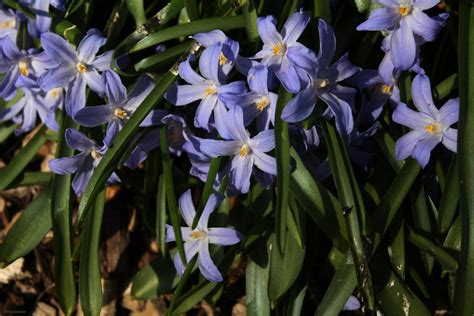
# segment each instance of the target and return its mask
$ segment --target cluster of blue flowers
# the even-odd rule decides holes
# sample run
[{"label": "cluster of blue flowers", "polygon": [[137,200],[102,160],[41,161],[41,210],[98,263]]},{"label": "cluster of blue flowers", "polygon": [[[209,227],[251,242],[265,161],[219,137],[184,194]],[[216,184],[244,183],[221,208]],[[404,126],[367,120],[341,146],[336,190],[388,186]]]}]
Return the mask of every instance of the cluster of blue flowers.
[{"label": "cluster of blue flowers", "polygon": [[[292,144],[298,151],[307,151],[319,145],[316,125],[306,130],[302,122],[312,115],[319,100],[328,106],[320,111],[326,119],[334,119],[338,133],[350,142],[352,156],[367,157],[357,147],[378,130],[377,120],[387,102],[394,106],[393,121],[413,129],[396,142],[397,159],[415,157],[423,167],[428,163],[432,149],[441,141],[450,151],[457,152],[457,130],[449,127],[458,121],[459,99],[450,99],[439,111],[434,104],[429,80],[419,63],[419,48],[425,41],[433,41],[449,15],[445,14],[430,18],[423,11],[437,5],[438,0],[377,0],[381,7],[373,10],[367,21],[358,26],[357,30],[380,30],[386,35],[382,48],[385,54],[378,70],[363,70],[351,64],[347,54],[332,63],[337,41],[332,29],[323,19],[319,20],[319,49],[317,53],[297,41],[311,20],[302,10],[292,14],[279,33],[273,16],[258,18],[258,30],[264,47],[252,57],[239,56],[239,44],[219,30],[193,35],[194,39],[205,48],[196,62],[193,54],[179,65],[180,81],[171,87],[164,97],[175,106],[197,104],[193,123],[207,138],[197,136],[187,124],[184,117],[161,110],[153,110],[142,123],[142,127],[166,125],[169,132],[170,152],[178,156],[186,152],[192,165],[190,174],[206,181],[212,157],[231,157],[216,179],[215,186],[219,185],[224,176],[228,177],[227,193],[231,194],[248,193],[252,176],[265,188],[269,188],[277,175],[275,158],[271,155],[275,145],[273,125],[276,119],[288,121]],[[7,8],[0,11],[0,72],[5,74],[0,86],[0,99],[17,101],[11,108],[0,110],[0,122],[11,120],[20,125],[16,133],[24,133],[34,128],[38,118],[51,129],[58,129],[55,114],[61,108],[83,127],[107,125],[103,143],[98,144],[76,129],[67,129],[65,138],[69,146],[81,152],[75,156],[51,160],[49,166],[53,172],[61,174],[76,174],[72,184],[76,196],[82,194],[94,170],[122,127],[154,87],[154,79],[142,74],[128,93],[118,75],[110,69],[111,51],[97,54],[107,40],[95,29],[90,30],[76,48],[59,35],[49,32],[50,18],[39,15],[35,20],[28,21],[28,30],[31,38],[40,38],[42,53],[35,49],[21,50],[15,44],[19,21],[27,18]],[[206,227],[209,216],[223,198],[218,194],[212,194],[196,229],[190,229],[196,213],[188,190],[179,200],[180,210],[188,227],[182,228],[187,260],[199,253],[199,267],[204,276],[211,281],[221,281],[222,277],[210,257],[208,244],[230,245],[239,242],[242,236],[233,229]],[[126,162],[127,167],[136,168],[147,158],[148,152],[159,146],[158,129],[154,129],[141,140]],[[412,71],[416,73],[412,86],[413,103],[418,111],[414,111],[400,101],[397,83],[403,71]],[[274,92],[279,84],[295,95],[284,108],[281,118],[276,118],[275,113],[278,95]],[[86,106],[86,86],[107,101],[104,105]],[[23,3],[47,12],[50,4],[64,10],[64,4],[46,0]],[[356,117],[356,94],[366,88],[372,97],[364,98]],[[184,263],[176,255],[175,264],[179,274],[184,271]],[[234,67],[247,81],[232,81]],[[173,230],[168,226],[167,241],[175,240]],[[110,183],[121,181],[115,173],[109,179]],[[366,131],[357,130],[355,122]],[[192,68],[197,61],[199,72]]]}]

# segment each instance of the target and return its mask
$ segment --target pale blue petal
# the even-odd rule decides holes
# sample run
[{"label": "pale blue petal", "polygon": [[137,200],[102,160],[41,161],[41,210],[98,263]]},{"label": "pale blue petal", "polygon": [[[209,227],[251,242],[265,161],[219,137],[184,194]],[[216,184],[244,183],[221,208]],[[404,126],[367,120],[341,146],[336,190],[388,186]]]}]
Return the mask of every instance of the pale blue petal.
[{"label": "pale blue petal", "polygon": [[411,88],[412,96],[413,101],[416,108],[421,112],[432,117],[433,119],[438,120],[439,118],[438,109],[435,107],[432,96],[430,80],[425,74],[419,74],[413,79]]},{"label": "pale blue petal", "polygon": [[219,30],[211,30],[213,31],[203,33],[199,33],[192,36],[192,38],[193,38],[204,47],[208,47],[213,45],[216,43],[220,42],[224,42],[227,38],[223,31]]},{"label": "pale blue petal", "polygon": [[70,148],[81,151],[88,151],[96,145],[93,141],[89,139],[86,135],[73,128],[68,128],[65,132],[65,136],[66,142]]},{"label": "pale blue petal", "polygon": [[407,23],[407,19],[403,19],[401,23],[399,28],[393,31],[391,42],[391,54],[392,61],[395,67],[400,70],[407,70],[411,68],[415,61],[416,57],[416,53],[417,49],[413,33],[411,29]]},{"label": "pale blue petal", "polygon": [[394,29],[398,24],[400,20],[401,16],[397,12],[391,8],[379,8],[372,11],[367,21],[360,24],[356,29],[359,31],[365,31],[386,30],[386,31]]},{"label": "pale blue petal", "polygon": [[114,72],[109,70],[103,71],[102,78],[104,83],[105,89],[105,95],[107,96],[108,100],[111,105],[118,105],[122,104],[125,100],[127,94],[125,86],[123,85],[119,76]]},{"label": "pale blue petal", "polygon": [[78,46],[77,51],[78,60],[86,64],[90,64],[94,59],[96,55],[99,50],[105,43],[107,39],[101,35],[99,29],[90,29],[85,36],[81,41]]},{"label": "pale blue petal", "polygon": [[272,150],[275,146],[275,139],[274,130],[264,130],[259,133],[249,141],[249,146],[250,144],[251,149],[260,152],[267,152]]},{"label": "pale blue petal", "polygon": [[339,98],[335,95],[331,93],[324,93],[319,96],[328,106],[331,111],[334,115],[336,124],[336,128],[340,135],[346,135],[350,134],[353,129],[354,124],[351,106],[345,101]]},{"label": "pale blue petal", "polygon": [[98,106],[89,106],[85,107],[77,112],[74,116],[74,120],[82,126],[91,127],[98,126],[104,124],[112,119],[114,109],[109,105],[100,105]]},{"label": "pale blue petal", "polygon": [[61,87],[66,87],[68,83],[72,81],[76,77],[77,71],[73,65],[63,64],[59,66],[46,72],[41,76],[39,80],[39,84],[42,90],[48,91],[54,88]]},{"label": "pale blue petal", "polygon": [[319,19],[319,23],[318,27],[319,31],[320,47],[318,54],[318,61],[320,69],[324,69],[327,68],[333,58],[335,52],[336,46],[336,39],[334,33],[332,29],[323,19]]},{"label": "pale blue petal", "polygon": [[84,159],[82,164],[78,169],[76,175],[73,180],[72,182],[72,186],[74,191],[76,195],[77,196],[81,195],[84,191],[92,175],[93,171],[93,158],[89,156]]},{"label": "pale blue petal", "polygon": [[[208,86],[206,85],[179,85],[175,84],[171,85],[167,92],[166,91],[165,97],[169,102],[177,106],[186,105],[201,99],[205,98],[205,91]],[[214,98],[212,99],[217,99],[217,96],[211,95],[204,99]]]},{"label": "pale blue petal", "polygon": [[441,140],[438,136],[433,136],[426,138],[418,142],[413,150],[412,156],[419,162],[423,169],[426,165],[427,165],[430,159],[430,156],[431,152]]},{"label": "pale blue petal", "polygon": [[197,85],[201,84],[206,80],[193,70],[190,64],[190,58],[186,58],[179,66],[179,76],[183,79],[188,83],[193,85]]},{"label": "pale blue petal", "polygon": [[218,101],[218,99],[216,95],[211,95],[202,100],[197,109],[196,112],[194,119],[194,124],[196,127],[205,129],[209,131],[210,129],[209,123],[210,117]]},{"label": "pale blue petal", "polygon": [[103,97],[105,94],[105,85],[103,80],[101,76],[98,72],[97,70],[93,69],[89,70],[82,74],[82,76],[85,81],[90,88],[100,96]]},{"label": "pale blue petal", "polygon": [[264,153],[258,152],[253,152],[254,162],[255,166],[259,169],[266,173],[273,175],[277,175],[277,168],[276,159]]},{"label": "pale blue petal", "polygon": [[58,174],[66,175],[67,174],[73,174],[78,170],[79,166],[83,164],[83,160],[86,158],[87,154],[82,153],[71,157],[59,158],[50,160],[48,163],[49,168],[53,173]]},{"label": "pale blue petal", "polygon": [[223,246],[233,245],[239,242],[243,239],[243,235],[239,232],[233,229],[227,228],[208,228],[208,233],[209,243],[218,245]]},{"label": "pale blue petal", "polygon": [[197,229],[205,231],[207,230],[208,226],[209,217],[214,211],[221,203],[224,199],[224,195],[219,193],[214,193],[209,196],[198,223],[197,225]]},{"label": "pale blue petal", "polygon": [[208,280],[212,282],[222,282],[223,279],[219,271],[216,266],[211,259],[209,251],[207,242],[200,243],[200,248],[198,256],[198,264],[200,271],[204,277]]},{"label": "pale blue petal", "polygon": [[443,133],[443,137],[442,142],[444,146],[450,150],[455,153],[457,153],[457,129],[449,128]]},{"label": "pale blue petal", "polygon": [[279,68],[274,72],[286,90],[290,92],[295,93],[299,92],[301,88],[300,80],[298,76],[297,72],[292,62],[288,59],[284,58]]},{"label": "pale blue petal", "polygon": [[86,84],[82,77],[78,75],[75,79],[69,82],[66,95],[66,102],[65,107],[66,111],[70,116],[74,116],[76,112],[85,107],[86,99]]},{"label": "pale blue petal", "polygon": [[205,139],[200,139],[200,151],[205,154],[211,157],[231,156],[236,155],[239,151],[242,145],[240,141],[235,140],[225,141],[221,140]]},{"label": "pale blue petal", "polygon": [[258,66],[253,67],[249,70],[247,78],[247,81],[251,91],[253,91],[259,93],[263,95],[268,94],[268,83],[269,79],[268,74],[268,68],[262,65],[258,65]]},{"label": "pale blue petal", "polygon": [[108,50],[110,51],[105,52],[94,59],[91,64],[96,70],[100,71],[111,70],[110,66],[112,58],[113,52],[113,50]]},{"label": "pale blue petal", "polygon": [[296,42],[303,32],[310,20],[310,17],[305,14],[301,9],[300,11],[296,12],[289,16],[283,27],[282,31],[283,41],[286,45],[290,45]]},{"label": "pale blue petal", "polygon": [[246,193],[249,191],[250,183],[250,178],[252,173],[253,163],[253,158],[250,154],[245,156],[235,155],[231,162],[230,181],[234,188],[242,193]]},{"label": "pale blue petal", "polygon": [[192,198],[192,194],[190,189],[188,189],[180,196],[179,201],[178,200],[180,212],[184,220],[188,227],[191,227],[193,223],[194,219],[195,215],[196,217],[195,209]]},{"label": "pale blue petal", "polygon": [[439,111],[440,122],[444,127],[448,127],[457,122],[458,122],[459,116],[459,98],[455,98],[449,100],[443,105]]},{"label": "pale blue petal", "polygon": [[397,123],[411,128],[412,129],[423,130],[426,125],[433,123],[433,119],[426,114],[414,111],[410,109],[404,104],[400,102],[396,108],[392,115],[393,121]]},{"label": "pale blue petal", "polygon": [[219,57],[222,51],[222,44],[223,43],[219,42],[205,49],[202,54],[199,60],[199,69],[202,76],[210,80],[215,83],[220,83],[219,76]]},{"label": "pale blue petal", "polygon": [[426,138],[427,134],[421,131],[414,130],[405,135],[398,139],[395,145],[396,157],[397,160],[404,160],[412,154],[414,148],[419,141]]},{"label": "pale blue petal", "polygon": [[277,31],[275,26],[276,22],[275,18],[272,16],[267,16],[265,17],[261,17],[257,19],[258,30],[260,37],[264,44],[271,45],[277,44],[278,43],[282,43],[283,40],[281,36]]},{"label": "pale blue petal", "polygon": [[304,90],[297,94],[283,109],[282,116],[281,118],[286,121],[292,123],[301,121],[309,117],[313,110],[316,104],[317,97],[316,93],[316,89],[310,85]]},{"label": "pale blue petal", "polygon": [[436,37],[443,24],[429,17],[423,12],[419,8],[414,7],[408,20],[408,23],[412,29],[414,33],[422,37],[426,41],[433,41]]},{"label": "pale blue petal", "polygon": [[41,35],[41,44],[43,48],[50,57],[56,60],[60,60],[66,63],[74,65],[77,63],[76,54],[69,43],[64,39],[58,35],[50,32],[46,32]]}]

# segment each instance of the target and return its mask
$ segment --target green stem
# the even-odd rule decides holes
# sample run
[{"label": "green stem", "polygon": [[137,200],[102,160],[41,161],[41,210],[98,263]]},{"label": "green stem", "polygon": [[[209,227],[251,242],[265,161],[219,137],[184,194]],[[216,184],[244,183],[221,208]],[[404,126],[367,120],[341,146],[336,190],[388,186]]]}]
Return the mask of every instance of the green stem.
[{"label": "green stem", "polygon": [[459,82],[460,108],[458,138],[460,193],[460,199],[462,222],[462,241],[460,267],[459,271],[457,275],[453,314],[456,315],[470,315],[474,314],[474,301],[471,294],[474,293],[474,135],[473,131],[474,121],[474,11],[474,5],[471,1],[460,0],[459,19]]}]

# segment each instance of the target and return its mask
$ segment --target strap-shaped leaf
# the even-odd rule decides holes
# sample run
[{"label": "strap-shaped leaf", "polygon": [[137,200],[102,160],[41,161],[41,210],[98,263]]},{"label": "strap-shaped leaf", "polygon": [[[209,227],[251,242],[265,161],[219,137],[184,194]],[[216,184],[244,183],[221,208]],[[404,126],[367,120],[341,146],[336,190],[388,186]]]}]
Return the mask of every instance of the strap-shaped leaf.
[{"label": "strap-shaped leaf", "polygon": [[51,229],[52,225],[50,210],[51,185],[48,185],[25,209],[17,220],[10,229],[0,245],[0,268],[27,254],[39,244],[47,232]]}]

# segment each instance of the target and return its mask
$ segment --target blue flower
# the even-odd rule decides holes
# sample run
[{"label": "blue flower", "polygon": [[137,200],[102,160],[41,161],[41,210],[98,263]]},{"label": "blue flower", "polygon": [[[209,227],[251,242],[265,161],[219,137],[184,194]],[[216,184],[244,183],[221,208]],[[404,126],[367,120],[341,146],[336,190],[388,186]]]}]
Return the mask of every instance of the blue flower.
[{"label": "blue flower", "polygon": [[7,73],[0,85],[0,98],[9,99],[15,95],[17,87],[31,86],[36,84],[37,78],[48,69],[57,65],[46,53],[39,53],[34,49],[24,50],[20,51],[14,42],[8,37],[0,38],[0,73]]},{"label": "blue flower", "polygon": [[411,156],[417,160],[423,168],[429,161],[431,152],[438,143],[442,142],[445,147],[454,152],[457,152],[457,130],[449,127],[458,121],[459,113],[459,98],[449,100],[438,110],[435,106],[432,98],[430,82],[428,77],[423,74],[418,74],[414,79],[412,83],[412,96],[414,104],[419,112],[414,111],[410,109],[403,103],[399,104],[392,115],[392,119],[396,122],[412,129],[413,130],[396,141],[396,156],[399,161]]},{"label": "blue flower", "polygon": [[[74,129],[71,128],[66,130],[65,137],[67,143],[69,147],[80,151],[80,153],[71,157],[53,159],[48,162],[50,168],[53,173],[60,174],[76,174],[72,182],[72,186],[76,196],[81,195],[85,189],[94,170],[97,166],[108,148],[105,146],[100,147],[92,140],[82,133]],[[112,173],[107,183],[113,183],[120,182],[120,180],[116,174]]]},{"label": "blue flower", "polygon": [[[212,260],[209,250],[209,244],[213,244],[222,246],[233,245],[241,241],[243,237],[241,233],[233,229],[217,227],[208,227],[209,217],[222,201],[224,196],[220,194],[211,194],[205,206],[196,228],[191,228],[196,214],[191,195],[191,190],[187,190],[179,199],[179,209],[187,227],[181,227],[181,232],[184,242],[185,256],[187,262],[183,263],[178,252],[174,257],[174,264],[179,275],[184,274],[185,266],[197,253],[198,257],[198,263],[199,269],[204,277],[212,282],[221,282],[223,279],[221,274]],[[176,240],[172,225],[166,225],[166,241],[169,242]]]},{"label": "blue flower", "polygon": [[28,33],[34,38],[40,38],[41,34],[50,30],[52,19],[49,14],[49,10],[50,0],[21,0],[20,3],[25,6],[29,8],[35,15],[35,19],[28,18],[27,29],[28,27]]},{"label": "blue flower", "polygon": [[299,122],[310,116],[316,104],[318,98],[328,105],[329,109],[329,114],[335,116],[337,130],[341,134],[349,134],[352,130],[354,125],[353,121],[352,112],[356,90],[352,88],[345,87],[337,84],[353,75],[360,69],[351,64],[348,59],[347,54],[343,56],[334,64],[330,66],[329,65],[334,55],[336,45],[336,41],[334,33],[332,29],[324,20],[320,19],[319,24],[320,49],[318,55],[318,61],[310,72],[311,80],[307,87],[296,95],[284,108],[282,114],[282,119],[292,123]]},{"label": "blue flower", "polygon": [[245,82],[241,81],[235,81],[228,84],[224,84],[220,70],[219,57],[223,51],[223,42],[217,42],[204,50],[199,60],[199,67],[201,75],[197,74],[192,68],[188,58],[179,65],[179,76],[190,84],[184,85],[172,85],[165,96],[168,101],[175,105],[179,106],[186,105],[195,101],[201,100],[196,112],[194,120],[194,125],[209,131],[210,127],[211,114],[213,114],[214,122],[217,128],[226,124],[224,116],[227,110],[221,99],[223,94],[243,94],[246,90]]},{"label": "blue flower", "polygon": [[0,8],[0,38],[6,37],[10,38],[13,42],[17,42],[16,41],[18,30],[19,22],[17,17],[14,11],[8,8]]},{"label": "blue flower", "polygon": [[0,122],[3,122],[11,120],[17,124],[21,124],[20,128],[16,130],[16,134],[21,134],[32,130],[36,125],[37,118],[39,117],[41,121],[53,130],[57,130],[57,125],[54,119],[54,115],[51,119],[52,111],[54,114],[54,104],[50,102],[50,98],[47,98],[39,88],[25,88],[23,90],[23,96],[11,107],[0,111]]},{"label": "blue flower", "polygon": [[243,193],[247,193],[250,186],[250,178],[254,168],[271,175],[276,175],[276,159],[265,153],[272,150],[275,147],[273,130],[264,130],[251,139],[244,126],[242,109],[239,107],[232,107],[226,116],[226,128],[217,130],[224,140],[200,139],[200,151],[211,157],[228,156],[232,156],[229,179],[231,187]]},{"label": "blue flower", "polygon": [[283,27],[281,34],[276,31],[276,22],[274,16],[269,16],[262,18],[258,18],[258,31],[264,44],[263,49],[256,54],[253,58],[261,59],[262,64],[266,65],[273,72],[274,72],[286,90],[294,93],[298,92],[308,83],[307,76],[307,72],[314,67],[316,60],[314,53],[309,49],[303,45],[297,42],[298,39],[303,32],[310,19],[310,18],[301,11],[299,11],[290,16]]},{"label": "blue flower", "polygon": [[268,87],[269,75],[267,67],[261,65],[250,68],[247,78],[247,81],[251,91],[247,93],[239,95],[232,95],[228,94],[223,96],[224,103],[230,108],[234,106],[238,106],[242,107],[245,125],[248,126],[257,117],[257,129],[260,130],[268,129],[270,121],[274,124],[275,109],[278,95],[269,91]]},{"label": "blue flower", "polygon": [[107,146],[111,146],[113,138],[114,138],[138,107],[148,95],[154,86],[154,82],[148,75],[141,75],[137,80],[136,84],[128,95],[125,87],[122,83],[119,76],[113,71],[107,70],[103,72],[102,76],[105,87],[105,92],[109,104],[96,106],[88,106],[80,110],[74,115],[74,119],[83,126],[90,127],[98,126],[103,124],[108,123],[107,130],[104,142]]},{"label": "blue flower", "polygon": [[85,106],[85,92],[86,84],[94,91],[103,97],[105,87],[102,79],[98,71],[110,69],[111,51],[96,57],[96,55],[101,46],[105,44],[106,38],[102,37],[97,29],[91,29],[78,45],[77,52],[63,38],[56,34],[48,32],[41,34],[41,42],[44,49],[51,58],[58,61],[59,65],[43,74],[40,79],[40,85],[43,90],[47,91],[52,88],[61,87],[66,87],[66,103],[65,108],[67,113],[72,116],[79,110]]},{"label": "blue flower", "polygon": [[425,41],[433,41],[449,15],[445,13],[435,18],[428,17],[423,11],[431,8],[440,2],[436,0],[377,0],[377,2],[382,5],[382,8],[374,9],[367,20],[358,26],[356,30],[376,30],[393,31],[390,44],[392,61],[397,69],[406,70],[412,67],[416,59],[417,49],[416,37],[420,37]]}]

